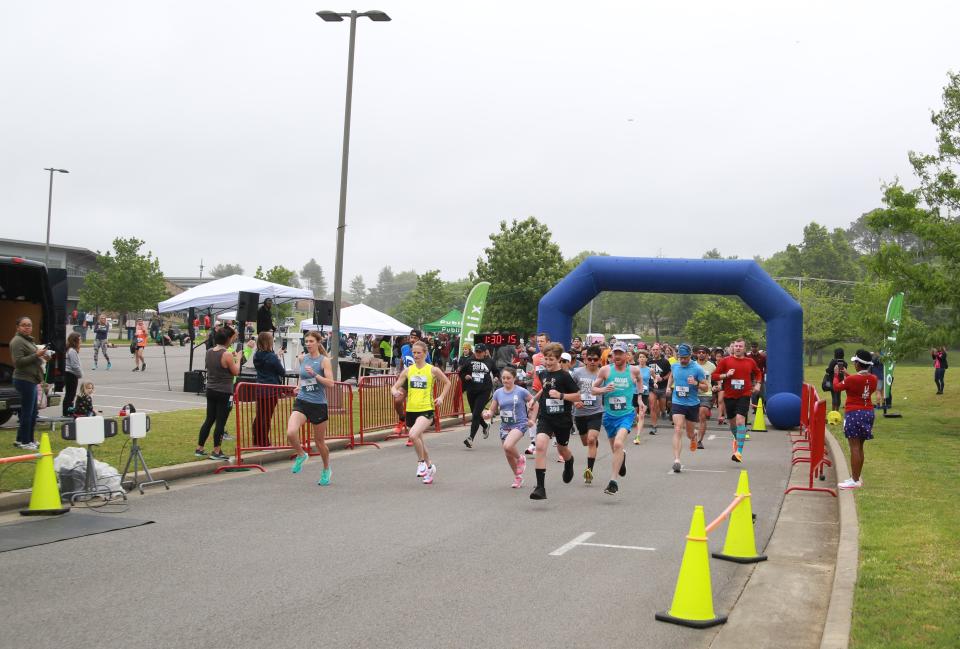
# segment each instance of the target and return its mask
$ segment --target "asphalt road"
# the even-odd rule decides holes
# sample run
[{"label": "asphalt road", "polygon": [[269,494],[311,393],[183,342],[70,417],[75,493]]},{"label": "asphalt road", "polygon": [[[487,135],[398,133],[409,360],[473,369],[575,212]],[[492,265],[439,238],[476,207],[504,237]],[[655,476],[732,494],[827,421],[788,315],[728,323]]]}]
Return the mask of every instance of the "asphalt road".
[{"label": "asphalt road", "polygon": [[[0,583],[5,645],[58,649],[67,646],[237,647],[264,644],[281,647],[605,647],[707,647],[714,634],[655,622],[653,615],[670,605],[694,505],[703,504],[709,521],[732,500],[740,467],[729,459],[729,433],[713,428],[706,450],[684,454],[685,472],[671,474],[670,437],[662,433],[628,449],[628,473],[616,497],[601,493],[609,472],[609,451],[602,449],[593,486],[583,485],[584,450],[575,443],[577,476],[570,485],[561,484],[561,464],[548,464],[547,501],[528,500],[534,477],[532,462],[523,489],[510,489],[511,476],[493,436],[466,451],[460,427],[427,437],[438,472],[435,484],[425,487],[415,476],[415,453],[398,442],[333,454],[333,485],[318,487],[319,459],[308,461],[302,474],[290,475],[287,464],[268,464],[268,472],[204,478],[130,497],[128,512],[115,515],[154,520],[156,524],[0,554]],[[765,547],[780,507],[789,471],[789,445],[783,432],[755,433],[746,450],[759,547]],[[711,560],[714,599],[720,613],[736,598],[736,565]],[[725,524],[710,537],[710,550],[722,549]],[[588,545],[567,545],[589,532]]]}]

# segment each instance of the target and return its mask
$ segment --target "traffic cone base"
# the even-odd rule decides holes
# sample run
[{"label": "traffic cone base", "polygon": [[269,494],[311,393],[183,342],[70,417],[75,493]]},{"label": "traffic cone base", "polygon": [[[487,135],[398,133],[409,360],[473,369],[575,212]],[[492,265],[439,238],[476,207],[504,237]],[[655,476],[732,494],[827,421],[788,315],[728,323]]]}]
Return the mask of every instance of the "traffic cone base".
[{"label": "traffic cone base", "polygon": [[30,502],[28,509],[19,511],[22,516],[49,516],[60,515],[67,512],[71,509],[62,505],[49,438],[49,434],[45,432],[41,437],[39,452],[44,455],[37,461]]},{"label": "traffic cone base", "polygon": [[752,431],[757,432],[766,432],[765,419],[763,404],[763,399],[759,397],[758,401],[753,424]]},{"label": "traffic cone base", "polygon": [[745,564],[765,561],[768,557],[758,554],[756,547],[747,470],[741,470],[736,495],[744,498],[733,510],[730,515],[723,552],[711,553],[714,558]]}]

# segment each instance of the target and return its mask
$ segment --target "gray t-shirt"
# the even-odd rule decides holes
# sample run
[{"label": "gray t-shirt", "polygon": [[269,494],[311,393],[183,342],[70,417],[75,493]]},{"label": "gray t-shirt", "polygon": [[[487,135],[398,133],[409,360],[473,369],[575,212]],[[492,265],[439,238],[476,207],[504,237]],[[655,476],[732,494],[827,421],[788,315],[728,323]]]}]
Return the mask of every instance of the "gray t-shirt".
[{"label": "gray t-shirt", "polygon": [[578,367],[571,371],[571,375],[576,380],[584,407],[580,408],[575,407],[573,414],[575,417],[579,417],[599,414],[603,412],[603,404],[600,396],[592,394],[591,390],[598,373],[594,374],[589,373],[586,367]]}]

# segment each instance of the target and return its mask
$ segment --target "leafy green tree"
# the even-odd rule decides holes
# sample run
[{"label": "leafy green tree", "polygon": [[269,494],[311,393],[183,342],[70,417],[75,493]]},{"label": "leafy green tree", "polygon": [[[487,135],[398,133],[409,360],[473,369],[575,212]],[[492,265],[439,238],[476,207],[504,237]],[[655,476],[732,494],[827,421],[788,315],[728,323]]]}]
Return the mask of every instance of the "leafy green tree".
[{"label": "leafy green tree", "polygon": [[[254,275],[255,278],[260,279],[285,286],[299,288],[300,286],[296,271],[287,268],[281,265],[277,265],[264,272],[261,265],[258,267]],[[293,311],[293,305],[289,303],[274,306],[274,311],[277,317],[280,322],[291,315]]]},{"label": "leafy green tree", "polygon": [[300,272],[300,276],[317,299],[323,299],[327,293],[327,283],[321,266],[312,257],[303,267]]},{"label": "leafy green tree", "polygon": [[[394,317],[412,326],[419,327],[442,316],[454,306],[450,290],[445,282],[439,278],[439,270],[430,270],[418,276],[418,280],[415,290],[405,296],[395,308],[393,312]],[[466,295],[460,301],[461,309]]]},{"label": "leafy green tree", "polygon": [[352,303],[357,304],[363,303],[367,294],[367,290],[362,275],[356,275],[351,281],[350,285],[349,298]]},{"label": "leafy green tree", "polygon": [[[861,342],[872,350],[877,351],[884,347],[885,340],[890,333],[891,327],[886,321],[886,309],[890,298],[894,293],[889,282],[866,282],[856,286],[854,291],[856,312],[848,313],[847,318],[852,338]],[[931,332],[926,323],[915,318],[909,305],[904,304],[895,347],[889,351],[896,361],[909,357],[927,349],[931,344]]]},{"label": "leafy green tree", "polygon": [[801,290],[799,284],[787,286],[787,289],[800,304],[803,310],[803,329],[804,349],[809,365],[813,364],[814,354],[825,346],[839,340],[850,339],[853,335],[853,328],[848,320],[852,317],[849,302],[842,296],[823,283],[804,283]]},{"label": "leafy green tree", "polygon": [[517,330],[523,332],[532,332],[536,329],[538,304],[541,297],[568,272],[560,250],[553,240],[549,228],[532,216],[522,221],[514,219],[509,226],[505,220],[500,222],[499,231],[489,235],[491,244],[484,249],[484,256],[478,258],[476,272],[478,279],[491,282],[483,326]]},{"label": "leafy green tree", "polygon": [[243,275],[243,268],[238,264],[217,264],[211,271],[211,276],[218,279],[234,275]]},{"label": "leafy green tree", "polygon": [[856,280],[863,274],[857,259],[858,255],[848,240],[845,232],[838,228],[831,232],[814,221],[804,227],[803,240],[799,245],[788,244],[785,250],[774,254],[764,266],[771,275],[778,276],[849,280]]},{"label": "leafy green tree", "polygon": [[89,311],[112,311],[122,314],[154,307],[168,296],[158,259],[148,251],[145,255],[139,252],[145,241],[133,237],[113,239],[113,252],[97,253],[98,270],[89,272],[85,277],[83,287],[80,291],[79,300],[82,308]]},{"label": "leafy green tree", "polygon": [[694,311],[685,324],[682,331],[686,340],[694,344],[703,344],[713,346],[726,346],[733,340],[742,337],[749,341],[761,339],[763,332],[763,323],[753,310],[739,299],[723,296],[717,296],[705,300]]}]

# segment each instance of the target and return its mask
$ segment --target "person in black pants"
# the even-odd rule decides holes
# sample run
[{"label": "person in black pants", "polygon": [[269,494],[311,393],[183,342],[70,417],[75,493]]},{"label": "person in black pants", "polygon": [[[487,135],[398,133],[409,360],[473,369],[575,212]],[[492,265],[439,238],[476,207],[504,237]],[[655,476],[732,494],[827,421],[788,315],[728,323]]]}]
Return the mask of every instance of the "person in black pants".
[{"label": "person in black pants", "polygon": [[82,376],[82,371],[79,356],[79,352],[81,341],[81,335],[73,331],[67,338],[67,347],[65,363],[64,380],[65,390],[62,402],[62,416],[67,417],[72,415],[73,408],[79,381]]},{"label": "person in black pants", "polygon": [[252,424],[254,445],[258,447],[270,447],[270,434],[272,417],[280,395],[280,389],[271,386],[283,385],[286,370],[277,355],[273,350],[274,341],[272,332],[264,331],[257,336],[257,349],[253,357],[253,363],[256,370],[257,381],[256,396],[256,414]]},{"label": "person in black pants", "polygon": [[463,443],[468,448],[472,448],[477,431],[482,427],[484,439],[489,435],[489,425],[482,419],[482,414],[490,398],[493,387],[493,377],[496,371],[492,360],[489,356],[489,350],[485,344],[480,343],[475,346],[473,354],[462,359],[458,371],[462,383],[465,387],[472,415],[470,433]]},{"label": "person in black pants", "polygon": [[197,447],[194,454],[198,457],[206,457],[204,447],[212,427],[215,423],[213,452],[209,455],[209,459],[218,460],[228,460],[227,456],[222,452],[221,445],[230,408],[230,399],[233,393],[233,380],[240,372],[240,363],[239,354],[227,348],[236,339],[236,333],[228,326],[224,326],[216,330],[214,337],[214,346],[206,352],[205,363],[207,372],[206,387],[206,396],[207,402],[206,417],[200,429]]},{"label": "person in black pants", "polygon": [[931,353],[934,363],[934,370],[935,368],[934,378],[937,389],[936,395],[943,395],[945,384],[945,372],[948,368],[947,353],[945,346],[932,349]]},{"label": "person in black pants", "polygon": [[840,369],[840,381],[842,382],[846,375],[847,363],[844,357],[844,352],[843,348],[836,348],[834,351],[834,357],[830,362],[826,370],[825,377],[825,382],[828,377],[830,378],[831,406],[831,410],[840,411],[842,392],[833,389],[832,378],[834,375],[834,367],[839,365]]}]

